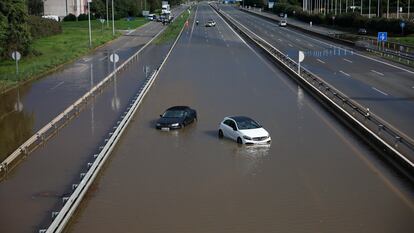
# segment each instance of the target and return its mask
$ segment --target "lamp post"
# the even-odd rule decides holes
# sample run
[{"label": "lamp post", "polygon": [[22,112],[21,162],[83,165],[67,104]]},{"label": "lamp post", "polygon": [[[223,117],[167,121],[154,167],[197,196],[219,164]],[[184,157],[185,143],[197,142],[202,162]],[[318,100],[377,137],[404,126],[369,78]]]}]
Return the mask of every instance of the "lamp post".
[{"label": "lamp post", "polygon": [[91,27],[91,23],[90,12],[91,14],[90,9],[90,2],[93,0],[88,0],[88,19],[89,35],[89,47],[92,48],[92,42]]},{"label": "lamp post", "polygon": [[115,36],[115,32],[114,19],[114,0],[112,0],[112,26],[113,36]]},{"label": "lamp post", "polygon": [[107,28],[109,27],[109,13],[108,0],[106,0],[106,14]]}]

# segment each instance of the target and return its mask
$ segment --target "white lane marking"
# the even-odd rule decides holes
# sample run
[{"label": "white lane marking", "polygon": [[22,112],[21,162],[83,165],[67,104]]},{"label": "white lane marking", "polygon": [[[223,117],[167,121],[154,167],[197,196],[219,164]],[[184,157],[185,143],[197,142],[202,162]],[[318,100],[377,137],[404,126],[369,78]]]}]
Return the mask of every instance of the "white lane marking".
[{"label": "white lane marking", "polygon": [[312,44],[308,43],[308,46],[313,47],[314,47]]},{"label": "white lane marking", "polygon": [[302,40],[296,38],[295,40],[299,42]]},{"label": "white lane marking", "polygon": [[351,77],[351,75],[341,70],[339,72],[344,75],[348,77]]},{"label": "white lane marking", "polygon": [[278,41],[282,42],[281,41],[283,40],[279,38]]},{"label": "white lane marking", "polygon": [[388,96],[388,94],[387,93],[380,90],[374,87],[372,87],[372,89],[386,96]]},{"label": "white lane marking", "polygon": [[108,57],[106,56],[103,57],[98,60],[101,61],[102,61],[106,59]]},{"label": "white lane marking", "polygon": [[293,45],[289,43],[287,44],[291,47],[293,47]]},{"label": "white lane marking", "polygon": [[352,63],[354,62],[348,59],[344,58],[342,59],[345,61],[351,63]]},{"label": "white lane marking", "polygon": [[381,76],[384,76],[384,74],[380,72],[373,70],[370,71]]},{"label": "white lane marking", "polygon": [[196,10],[195,15],[193,21],[193,23],[190,35],[189,41],[191,42],[193,32],[197,16],[198,6],[198,4]]},{"label": "white lane marking", "polygon": [[129,30],[128,33],[125,34],[129,35],[136,30]]},{"label": "white lane marking", "polygon": [[[306,35],[305,34],[301,34],[297,32],[293,31],[289,29],[285,29],[287,30],[298,35],[309,38],[310,39],[326,45],[336,48],[342,49],[346,51],[348,51],[355,55],[380,63],[387,65],[392,67],[409,73],[414,74],[414,71],[409,70],[395,65],[391,64],[387,62],[383,61],[370,57],[363,55],[353,51],[354,50],[348,50],[342,47],[337,46],[320,40]],[[287,36],[289,37],[288,33]]]},{"label": "white lane marking", "polygon": [[325,64],[325,62],[319,59],[316,59],[317,61],[323,64]]},{"label": "white lane marking", "polygon": [[53,90],[63,84],[64,84],[64,81],[61,81],[61,82],[54,86],[55,87],[50,88],[50,90]]}]

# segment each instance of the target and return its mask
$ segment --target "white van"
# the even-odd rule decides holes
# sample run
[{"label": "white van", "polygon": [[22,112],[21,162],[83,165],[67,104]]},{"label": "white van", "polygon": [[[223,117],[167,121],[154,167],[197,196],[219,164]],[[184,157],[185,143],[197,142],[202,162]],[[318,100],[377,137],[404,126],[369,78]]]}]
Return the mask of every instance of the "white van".
[{"label": "white van", "polygon": [[41,17],[43,18],[50,19],[54,20],[58,22],[60,22],[60,17],[55,15],[45,15]]}]

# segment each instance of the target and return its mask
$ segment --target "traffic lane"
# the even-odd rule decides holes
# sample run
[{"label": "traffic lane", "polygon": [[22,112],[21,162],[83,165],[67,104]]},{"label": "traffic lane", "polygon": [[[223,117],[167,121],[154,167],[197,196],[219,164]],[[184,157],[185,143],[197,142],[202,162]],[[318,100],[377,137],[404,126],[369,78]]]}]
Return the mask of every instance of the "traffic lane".
[{"label": "traffic lane", "polygon": [[[350,97],[354,99],[374,113],[380,116],[388,123],[396,127],[402,132],[412,138],[414,138],[414,128],[411,123],[414,113],[412,101],[413,99],[413,89],[408,87],[414,80],[411,78],[397,76],[384,78],[378,77],[382,74],[374,70],[359,72],[352,67],[360,67],[362,70],[363,65],[357,65],[349,62],[355,55],[347,55],[343,50],[334,51],[333,55],[328,52],[329,59],[322,58],[323,55],[317,58],[311,57],[307,57],[303,63],[303,66],[317,75]],[[262,30],[255,32],[262,36],[274,46],[280,49],[295,60],[293,56],[297,56],[297,51],[294,47],[290,48],[284,43],[279,43],[265,35]],[[346,56],[345,65],[338,67],[332,65],[338,55]],[[253,22],[253,20],[242,19],[243,23]],[[397,78],[400,82],[394,82]],[[397,83],[392,85],[389,83]]]},{"label": "traffic lane", "polygon": [[[111,72],[113,68],[108,59],[101,59],[106,57],[105,47],[98,50],[92,54],[81,59],[72,64],[64,66],[62,69],[38,81],[29,83],[19,88],[2,95],[2,99],[9,102],[2,102],[2,106],[0,109],[0,123],[8,127],[1,129],[14,128],[20,131],[5,145],[1,145],[1,149],[2,153],[0,157],[4,159],[29,137],[66,108],[86,92],[89,88],[90,64],[93,64],[93,73],[96,84]],[[138,47],[128,49],[134,52],[139,49],[148,38],[141,38],[136,41]],[[120,59],[122,63],[130,53],[120,52]],[[115,41],[110,46],[121,46],[124,44],[120,44]],[[25,125],[24,132],[20,129],[20,125]],[[120,38],[121,41],[129,40],[129,38]],[[30,117],[16,117],[20,115],[25,115]],[[6,131],[2,131],[1,134],[6,134]],[[5,135],[5,137],[10,138],[10,136]],[[20,108],[16,108],[19,104]],[[143,29],[139,28],[138,31]]]},{"label": "traffic lane", "polygon": [[[166,53],[169,45],[157,46],[151,45],[144,50],[145,60],[139,60],[118,74],[118,78],[113,82],[84,109],[77,118],[72,121],[70,125],[64,128],[44,146],[34,151],[0,186],[0,207],[0,216],[2,216],[2,228],[7,232],[34,232],[46,226],[50,223],[52,211],[58,211],[62,206],[62,197],[70,195],[71,185],[79,182],[80,172],[85,172],[87,163],[93,160],[92,155],[99,152],[98,147],[104,144],[104,140],[109,137],[109,133],[113,131],[112,128],[129,105],[132,98],[142,85],[145,78],[142,68],[145,65],[152,65],[151,70],[158,67]],[[95,83],[91,76],[89,80],[91,88]]]},{"label": "traffic lane", "polygon": [[[335,56],[330,58],[328,62],[333,63],[337,66],[339,65],[347,71],[351,72],[356,70],[367,73],[371,72],[384,73],[394,79],[398,79],[401,84],[399,89],[393,91],[396,95],[401,92],[401,89],[414,86],[413,72],[407,72],[389,65],[385,65],[358,55],[353,53],[351,49],[349,49],[348,54],[354,55],[352,59],[343,58]],[[285,32],[280,34],[282,36],[290,38],[292,47],[296,48],[307,47],[303,44],[309,44],[309,40],[321,44],[325,50],[339,49],[338,55],[347,55],[347,50],[342,48],[336,47],[333,43],[308,36],[290,29],[275,27],[276,24],[270,22],[255,16],[233,9],[228,10],[233,13],[246,24],[252,24],[258,31],[262,31],[262,35],[268,37],[269,35],[268,31],[281,30]],[[412,90],[408,88],[409,89],[404,90],[408,95],[412,96]],[[310,52],[316,49],[314,48],[310,48]],[[344,50],[343,54],[339,51]],[[297,56],[297,52],[295,52],[295,56]],[[353,64],[354,62],[359,65]],[[293,34],[294,38],[291,37]]]},{"label": "traffic lane", "polygon": [[[108,53],[115,51],[119,54],[121,63],[141,48],[150,38],[156,34],[153,30],[159,30],[163,27],[160,23],[150,22],[149,23],[135,30],[128,36],[123,36],[118,39],[99,49],[91,55],[83,57],[74,63],[66,66],[52,74],[38,81],[29,83],[19,88],[2,95],[3,100],[0,105],[0,137],[6,139],[0,141],[0,160],[2,160],[10,154],[20,145],[48,122],[56,116],[86,92],[89,88],[90,65],[93,64],[93,73],[96,84],[113,71],[113,67],[108,58]],[[172,10],[177,15],[185,9],[181,6]],[[131,47],[131,40],[136,45]]]},{"label": "traffic lane", "polygon": [[[259,58],[239,41],[240,47],[232,49],[242,65],[236,63],[225,44],[205,47],[194,41],[194,33],[204,34],[203,30],[194,30],[190,47],[184,35],[173,52],[114,153],[109,164],[89,195],[89,199],[82,204],[81,211],[70,228],[70,232],[125,232],[132,231],[155,232],[270,232],[288,230],[298,232],[307,232],[322,228],[329,232],[360,232],[361,228],[368,232],[406,231],[413,228],[412,193],[402,194],[397,179],[361,142],[356,139],[300,88],[281,72]],[[251,116],[258,120],[270,131],[273,141],[270,147],[241,147],[226,139],[220,140],[216,136],[218,124],[225,115],[242,114]],[[191,105],[198,110],[199,121],[181,131],[161,132],[154,129],[156,117],[171,105]]]}]

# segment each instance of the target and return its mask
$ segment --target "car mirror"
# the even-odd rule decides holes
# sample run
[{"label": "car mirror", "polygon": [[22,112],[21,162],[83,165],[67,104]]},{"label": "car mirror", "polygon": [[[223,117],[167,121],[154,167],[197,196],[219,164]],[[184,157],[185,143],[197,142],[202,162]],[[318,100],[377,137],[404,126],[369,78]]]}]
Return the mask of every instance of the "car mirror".
[{"label": "car mirror", "polygon": [[237,131],[237,128],[233,128],[234,131]]}]

